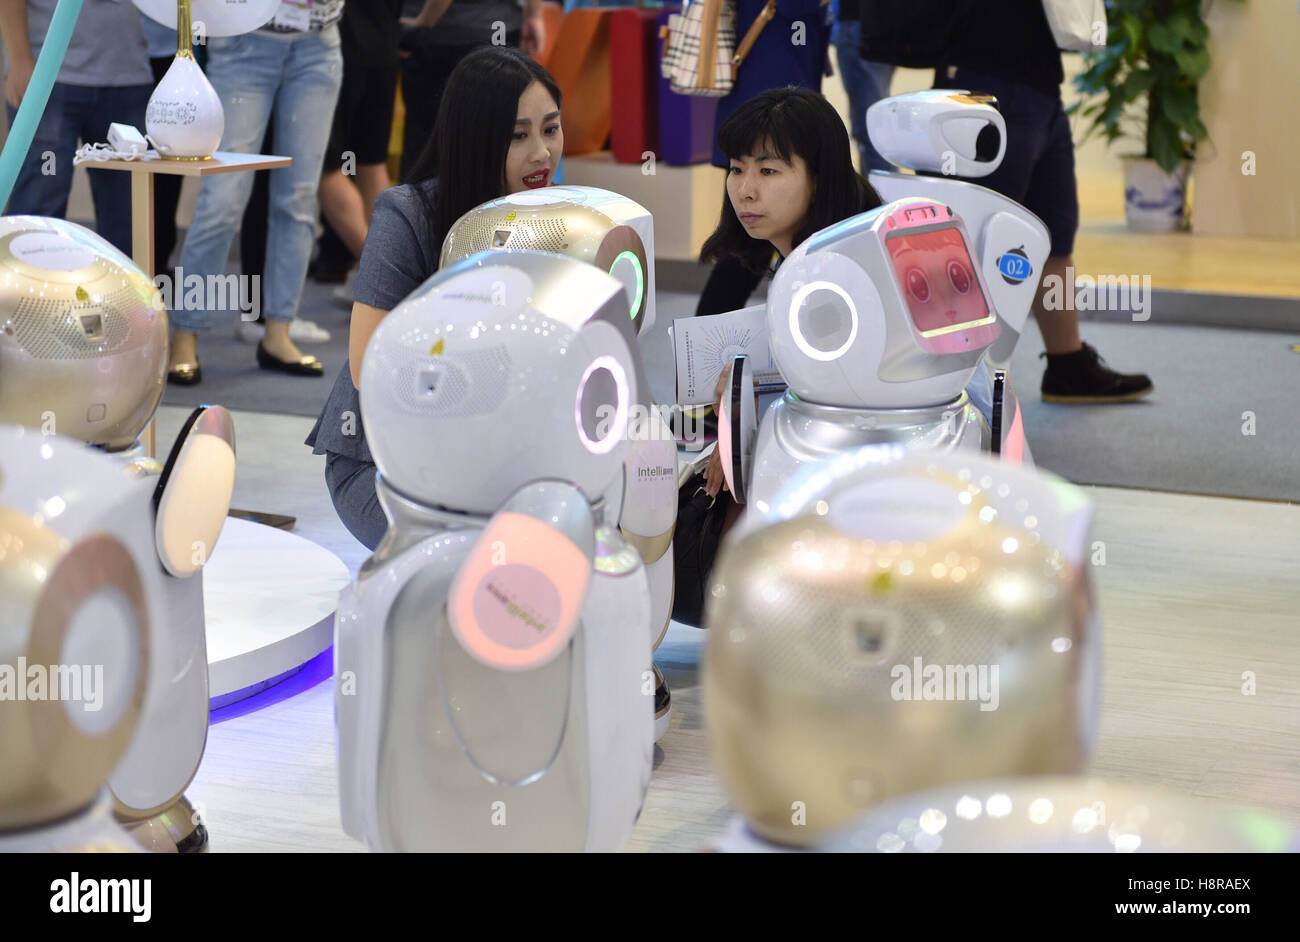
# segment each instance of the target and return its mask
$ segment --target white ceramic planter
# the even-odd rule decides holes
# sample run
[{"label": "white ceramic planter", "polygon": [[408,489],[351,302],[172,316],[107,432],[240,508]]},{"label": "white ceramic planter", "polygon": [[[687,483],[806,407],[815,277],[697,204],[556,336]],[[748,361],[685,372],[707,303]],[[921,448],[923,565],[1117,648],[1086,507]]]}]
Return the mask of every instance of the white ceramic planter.
[{"label": "white ceramic planter", "polygon": [[161,156],[175,159],[207,159],[218,149],[224,130],[224,115],[219,97],[195,60],[190,55],[178,55],[150,98],[146,114],[147,132]]},{"label": "white ceramic planter", "polygon": [[1173,173],[1167,173],[1152,159],[1125,156],[1123,160],[1125,172],[1125,212],[1128,229],[1140,231],[1176,231],[1186,227],[1187,185],[1191,168],[1191,161],[1183,161]]}]

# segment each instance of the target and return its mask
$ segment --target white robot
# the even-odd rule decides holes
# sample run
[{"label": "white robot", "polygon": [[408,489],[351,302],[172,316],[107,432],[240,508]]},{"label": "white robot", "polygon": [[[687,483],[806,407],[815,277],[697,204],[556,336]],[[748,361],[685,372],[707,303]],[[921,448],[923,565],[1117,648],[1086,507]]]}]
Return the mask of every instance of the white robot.
[{"label": "white robot", "polygon": [[1116,784],[1073,776],[1050,776],[962,783],[896,798],[877,807],[825,844],[827,852],[930,853],[934,852],[1199,853],[1300,852],[1300,828],[1262,810],[1185,796],[1149,786]]},{"label": "white robot", "polygon": [[[655,321],[653,216],[643,207],[620,194],[594,187],[557,186],[511,194],[476,207],[453,224],[442,246],[440,267],[484,251],[502,252],[508,260],[513,253],[543,251],[577,258],[608,272],[624,286],[629,317],[638,336],[647,334]],[[652,401],[648,383],[642,381],[625,468],[627,491],[619,524],[625,538],[638,550],[646,566],[653,596],[652,643],[657,647],[667,630],[673,602],[674,580],[672,541],[677,511],[677,454],[672,431]]]},{"label": "white robot", "polygon": [[1051,476],[972,452],[910,453],[900,444],[869,446],[804,466],[761,514],[751,506],[724,546],[713,574],[707,617],[710,629],[703,684],[714,766],[758,844],[817,846],[885,799],[941,784],[1008,775],[1079,773],[1094,742],[1098,697],[1099,630],[1093,608],[1087,554],[1091,507],[1079,489]]},{"label": "white robot", "polygon": [[6,423],[0,431],[0,852],[125,851],[141,849],[113,818],[113,800],[104,784],[130,750],[138,748],[150,701],[168,682],[165,579],[154,552],[151,513],[147,498],[114,459],[76,440]]},{"label": "white robot", "polygon": [[964,91],[924,90],[879,100],[867,112],[868,135],[879,153],[894,165],[926,175],[871,170],[868,179],[884,201],[908,197],[926,197],[951,207],[965,222],[979,267],[1000,320],[1001,334],[985,356],[992,369],[1005,369],[1027,320],[1050,248],[1050,234],[1038,217],[1003,194],[955,177],[983,177],[998,169],[1006,150],[1006,126],[993,97]]},{"label": "white robot", "polygon": [[160,575],[164,607],[152,656],[157,674],[131,746],[110,779],[116,813],[148,848],[202,850],[207,832],[197,821],[182,795],[201,761],[208,724],[208,691],[202,567],[214,549],[229,508],[235,473],[234,430],[229,412],[218,406],[199,407],[189,416],[164,462],[151,459],[138,439],[161,400],[168,355],[168,320],[153,283],[128,259],[90,230],[61,220],[18,215],[0,218],[0,421],[24,425],[45,436],[66,435],[99,447],[133,494],[131,507],[148,526],[146,542],[129,546]]},{"label": "white robot", "polygon": [[[724,395],[719,440],[729,486],[740,501],[767,501],[800,464],[863,445],[891,441],[931,452],[955,449],[992,450],[1015,462],[1029,460],[1019,409],[1006,367],[1029,312],[1051,241],[1045,226],[1032,213],[998,193],[963,180],[876,171],[869,179],[887,205],[823,230],[808,239],[784,261],[773,280],[767,301],[769,343],[791,391],[768,410],[757,433],[745,361],[733,365]],[[910,169],[981,177],[999,166],[1005,149],[1005,123],[988,98],[963,93],[926,91],[881,100],[867,113],[872,142],[887,159]]]},{"label": "white robot", "polygon": [[386,538],[339,601],[335,645],[336,712],[342,817],[345,831],[377,851],[615,850],[626,840],[636,820],[652,772],[653,734],[649,581],[639,556],[615,526],[623,497],[628,428],[642,382],[623,288],[617,280],[579,261],[541,253],[516,253],[508,261],[484,252],[442,270],[386,317],[371,339],[364,359],[361,408],[378,469],[377,491],[391,521]]}]

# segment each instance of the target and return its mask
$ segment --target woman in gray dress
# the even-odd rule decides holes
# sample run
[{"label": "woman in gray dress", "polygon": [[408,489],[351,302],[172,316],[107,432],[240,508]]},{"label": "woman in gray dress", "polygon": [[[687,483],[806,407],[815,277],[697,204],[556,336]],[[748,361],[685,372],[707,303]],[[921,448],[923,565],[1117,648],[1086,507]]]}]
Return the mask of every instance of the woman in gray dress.
[{"label": "woman in gray dress", "polygon": [[348,530],[372,551],[382,538],[388,525],[375,494],[376,468],[367,445],[360,410],[359,385],[362,358],[371,335],[386,314],[436,272],[443,239],[454,222],[474,207],[504,195],[551,184],[563,150],[559,89],[549,72],[515,48],[488,46],[469,54],[450,75],[432,134],[407,183],[384,191],[377,199],[355,282],[347,367],[340,372],[322,413],[305,443],[326,457],[325,476],[335,510]]}]

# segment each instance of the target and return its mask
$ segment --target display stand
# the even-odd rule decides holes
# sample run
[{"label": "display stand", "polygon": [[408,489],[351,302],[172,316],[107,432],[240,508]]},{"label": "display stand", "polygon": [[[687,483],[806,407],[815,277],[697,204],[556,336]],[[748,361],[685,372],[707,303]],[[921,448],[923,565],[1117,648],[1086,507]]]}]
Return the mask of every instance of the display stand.
[{"label": "display stand", "polygon": [[[164,174],[201,177],[214,174],[275,169],[291,166],[292,158],[284,156],[239,153],[218,151],[208,159],[165,159],[154,151],[149,151],[146,157],[138,160],[111,160],[86,163],[91,169],[120,170],[131,172],[132,260],[150,279],[154,279],[153,262],[155,240],[154,223],[154,174]],[[142,435],[148,456],[156,455],[154,425],[152,419]]]}]

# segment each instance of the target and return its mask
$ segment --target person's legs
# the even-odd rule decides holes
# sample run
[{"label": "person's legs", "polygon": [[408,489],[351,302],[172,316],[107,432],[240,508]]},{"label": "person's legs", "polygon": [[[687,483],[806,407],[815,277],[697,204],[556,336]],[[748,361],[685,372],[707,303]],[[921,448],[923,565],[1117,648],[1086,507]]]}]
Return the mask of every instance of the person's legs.
[{"label": "person's legs", "polygon": [[[26,158],[20,169],[5,213],[11,215],[37,215],[65,218],[73,173],[73,161],[82,120],[93,108],[95,90],[56,82],[53,86],[46,108],[41,117]],[[17,110],[5,103],[9,126],[13,126]]]},{"label": "person's legs", "polygon": [[[176,219],[183,176],[171,174],[154,174],[154,199],[155,203],[154,222],[155,231],[154,244],[154,274],[167,273],[171,256],[176,246],[178,233]],[[174,57],[168,56],[149,59],[156,86],[174,62]]]},{"label": "person's legs", "polygon": [[876,150],[869,140],[866,123],[866,111],[875,102],[889,95],[893,66],[865,61],[859,56],[860,21],[840,21],[836,24],[835,43],[842,82],[849,99],[851,132],[860,154],[860,171],[864,174],[872,169],[889,170],[894,169]]},{"label": "person's legs", "polygon": [[[280,83],[282,42],[245,33],[239,36],[209,38],[207,75],[223,105],[226,121],[220,150],[241,153],[257,153],[264,138],[276,88]],[[182,248],[180,264],[185,276],[196,275],[206,278],[223,272],[233,238],[253,186],[253,173],[232,173],[203,176],[194,216]],[[196,331],[207,327],[207,311],[191,311],[180,305],[173,313],[172,367],[196,362]]]},{"label": "person's legs", "polygon": [[[331,126],[319,188],[319,198],[322,227],[316,260],[308,269],[316,279],[327,283],[343,281],[361,253],[367,229],[367,219],[361,197],[349,177],[356,172],[358,157],[354,145],[356,120],[367,106],[365,88],[368,69],[362,64],[351,36],[345,35],[342,52],[344,62],[343,77]],[[345,34],[351,21],[346,18],[339,26]]]},{"label": "person's legs", "polygon": [[325,478],[333,505],[340,520],[352,535],[370,550],[376,548],[386,532],[388,523],[376,494],[376,467],[373,463],[363,462],[335,453],[326,453]]},{"label": "person's legs", "polygon": [[1067,272],[1073,268],[1072,250],[1078,223],[1077,189],[1072,138],[1067,117],[1059,97],[1046,109],[1049,115],[1043,145],[1033,168],[1022,204],[1041,218],[1050,231],[1051,247],[1033,309],[1044,342],[1048,364],[1040,386],[1043,401],[1063,403],[1101,403],[1129,401],[1152,393],[1153,385],[1145,374],[1122,374],[1108,368],[1096,351],[1080,339],[1074,296],[1059,286],[1074,284]]},{"label": "person's legs", "polygon": [[[96,216],[96,230],[105,238],[128,256],[132,255],[131,234],[131,187],[130,174],[117,171],[96,170],[88,168],[88,179],[91,187]],[[128,124],[137,128],[144,128],[147,107],[153,88],[147,84],[96,89],[96,105],[92,114],[87,115],[80,129],[83,141],[107,141],[109,126],[113,122]]]},{"label": "person's legs", "polygon": [[341,169],[325,170],[321,177],[319,198],[322,213],[334,233],[354,258],[359,258],[364,245],[368,229],[368,221],[362,194]]},{"label": "person's legs", "polygon": [[1054,302],[1050,310],[1045,304],[1049,285],[1071,283],[1066,280],[1067,269],[1074,267],[1071,255],[1052,255],[1045,261],[1042,280],[1039,285],[1033,304],[1033,314],[1043,339],[1046,352],[1050,355],[1065,354],[1081,349],[1081,344],[1074,298],[1064,291],[1052,292],[1054,298],[1059,295],[1059,303]]},{"label": "person's legs", "polygon": [[389,176],[388,165],[384,163],[358,165],[356,183],[360,191],[367,221],[369,224],[373,211],[374,204],[380,193],[391,186],[392,182]]},{"label": "person's legs", "polygon": [[[455,66],[477,46],[429,46],[421,49],[402,62],[402,77],[403,99],[406,110],[401,165],[401,180],[406,181],[411,170],[429,142],[447,80]],[[507,45],[515,45],[518,41],[507,35]]]},{"label": "person's legs", "polygon": [[303,356],[289,337],[288,326],[297,314],[314,238],[318,207],[317,195],[329,132],[328,124],[301,119],[305,115],[333,113],[342,79],[342,58],[337,27],[331,27],[289,43],[285,55],[285,78],[277,87],[275,103],[276,120],[275,135],[277,149],[294,159],[292,166],[278,170],[271,180],[268,231],[268,252],[266,262],[266,334],[262,344],[274,358],[287,362],[297,361]]},{"label": "person's legs", "polygon": [[[253,184],[240,221],[239,230],[239,254],[241,271],[251,287],[253,276],[257,277],[259,313],[265,309],[265,259],[267,247],[267,231],[269,208],[269,190],[271,174],[276,171],[261,170],[252,172]],[[274,125],[275,114],[272,108],[259,151],[263,155],[275,155]],[[258,320],[264,322],[260,314]],[[239,335],[244,336],[242,329]]]}]

